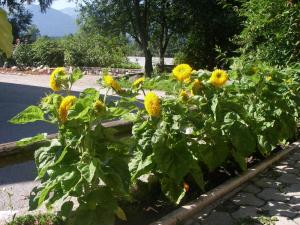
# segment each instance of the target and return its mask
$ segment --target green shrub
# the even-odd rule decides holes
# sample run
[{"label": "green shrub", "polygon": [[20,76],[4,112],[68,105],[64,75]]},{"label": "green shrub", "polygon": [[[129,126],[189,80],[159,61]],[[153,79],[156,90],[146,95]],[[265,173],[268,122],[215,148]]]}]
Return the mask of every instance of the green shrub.
[{"label": "green shrub", "polygon": [[300,12],[299,14],[300,6],[300,2],[296,1],[278,0],[274,1],[264,0],[250,0],[244,2],[240,11],[240,15],[246,18],[243,31],[235,40],[241,47],[242,59],[248,61],[256,61],[258,60],[266,62],[272,65],[286,66],[287,65],[295,62],[299,62],[300,56]]},{"label": "green shrub", "polygon": [[19,67],[33,66],[34,64],[33,57],[34,59],[34,54],[32,49],[32,45],[28,44],[19,44],[15,49],[13,53],[13,57],[16,63]]},{"label": "green shrub", "polygon": [[59,219],[53,215],[49,215],[45,214],[46,215],[31,215],[21,216],[16,218],[11,222],[10,222],[5,225],[62,225],[66,224],[64,223]]},{"label": "green shrub", "polygon": [[65,65],[79,66],[100,67],[111,67],[127,63],[125,55],[125,45],[121,39],[115,38],[107,38],[100,35],[92,34],[80,34],[73,36],[71,36],[62,41],[65,49]]},{"label": "green shrub", "polygon": [[32,48],[34,56],[33,60],[36,67],[37,66],[42,65],[46,65],[52,67],[63,66],[64,64],[64,50],[59,41],[46,38],[41,38],[32,44]]}]

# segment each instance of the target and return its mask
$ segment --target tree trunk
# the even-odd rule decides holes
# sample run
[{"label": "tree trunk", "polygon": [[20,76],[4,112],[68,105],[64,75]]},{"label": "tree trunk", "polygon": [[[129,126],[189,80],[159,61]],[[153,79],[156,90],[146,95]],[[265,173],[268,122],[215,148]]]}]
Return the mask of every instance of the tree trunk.
[{"label": "tree trunk", "polygon": [[164,64],[165,52],[164,51],[160,51],[160,53],[159,58],[160,56],[159,63],[159,72],[163,72],[164,71],[164,67],[165,63]]},{"label": "tree trunk", "polygon": [[151,77],[152,71],[153,73],[152,59],[152,55],[150,50],[149,49],[145,49],[147,50],[144,50],[145,60],[145,76],[150,77]]}]

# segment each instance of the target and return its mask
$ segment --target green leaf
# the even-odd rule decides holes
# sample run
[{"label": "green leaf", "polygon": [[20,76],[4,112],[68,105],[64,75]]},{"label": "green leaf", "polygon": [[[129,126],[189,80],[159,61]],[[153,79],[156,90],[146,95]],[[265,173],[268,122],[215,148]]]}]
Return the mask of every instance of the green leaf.
[{"label": "green leaf", "polygon": [[124,221],[127,221],[127,218],[125,213],[122,208],[118,207],[116,211],[115,212],[116,216],[120,219]]},{"label": "green leaf", "polygon": [[221,138],[219,138],[215,137],[215,144],[213,145],[202,145],[200,154],[201,158],[201,162],[202,160],[207,166],[209,170],[209,171],[213,171],[217,168],[222,165],[227,158],[229,154],[229,150],[228,143]]},{"label": "green leaf", "polygon": [[103,178],[104,182],[110,187],[111,187],[114,192],[127,196],[129,191],[130,175],[127,162],[123,159],[120,157],[114,156],[103,165],[102,168],[103,171],[105,176]]},{"label": "green leaf", "polygon": [[50,182],[47,186],[43,188],[39,194],[38,199],[38,207],[40,207],[44,202],[47,198],[49,194],[53,188],[58,185],[58,181],[52,181],[54,182]]},{"label": "green leaf", "polygon": [[204,180],[203,173],[199,165],[198,166],[196,162],[195,164],[192,168],[191,170],[191,174],[193,177],[198,186],[203,190],[204,190],[205,183]]},{"label": "green leaf", "polygon": [[172,143],[172,149],[168,148],[169,147],[162,143],[161,142],[156,145],[154,149],[154,155],[157,166],[162,173],[166,174],[170,177],[175,180],[180,180],[185,176],[187,175],[190,170],[191,166],[191,162],[193,161],[193,158],[191,154],[187,149],[186,143],[185,140],[182,140],[176,143]]},{"label": "green leaf", "polygon": [[7,57],[11,57],[13,48],[13,42],[12,27],[10,23],[8,21],[6,13],[1,7],[0,10],[0,50],[1,50],[5,53]]},{"label": "green leaf", "polygon": [[89,100],[89,102],[93,102],[98,99],[99,99],[100,95],[100,94],[96,89],[92,88],[88,88],[86,89],[80,93],[80,98],[90,99]]},{"label": "green leaf", "polygon": [[251,155],[252,153],[256,151],[256,140],[255,138],[248,127],[240,122],[236,121],[230,126],[228,135],[232,144],[235,148],[238,153],[246,157]]},{"label": "green leaf", "polygon": [[233,150],[232,153],[232,155],[235,160],[239,165],[242,170],[245,171],[247,170],[247,165],[245,156],[244,156],[238,152],[237,152]]},{"label": "green leaf", "polygon": [[41,121],[44,120],[44,112],[37,106],[29,106],[29,107],[25,109],[25,110],[18,114],[9,121],[10,123],[15,124],[24,124],[37,121]]},{"label": "green leaf", "polygon": [[59,177],[59,180],[61,184],[62,190],[63,188],[64,193],[67,193],[71,191],[79,181],[80,179],[80,173],[76,170],[74,170],[74,167],[72,167],[69,169],[70,171],[65,172],[63,175]]},{"label": "green leaf", "polygon": [[139,151],[131,161],[129,165],[129,169],[130,169],[132,175],[131,178],[133,181],[137,179],[139,177],[150,172],[153,169],[154,165],[153,160],[154,154],[152,154],[143,159],[143,153]]},{"label": "green leaf", "polygon": [[265,135],[259,135],[257,136],[258,140],[258,148],[260,152],[263,156],[267,156],[271,153],[272,147],[270,143],[268,141]]},{"label": "green leaf", "polygon": [[72,211],[74,204],[72,201],[67,201],[66,203],[65,201],[61,207],[61,211],[60,209],[59,215],[63,217],[64,218],[68,218],[70,215]]},{"label": "green leaf", "polygon": [[46,133],[42,133],[40,134],[39,134],[33,137],[25,138],[22,139],[16,142],[16,145],[19,147],[27,146],[27,145],[42,141],[46,140],[47,136],[47,134]]},{"label": "green leaf", "polygon": [[99,162],[95,159],[93,159],[90,163],[86,165],[87,164],[79,164],[78,167],[79,171],[80,171],[82,176],[85,178],[88,183],[91,183],[95,176],[96,171],[100,169],[99,164]]},{"label": "green leaf", "polygon": [[78,68],[74,69],[74,70],[71,75],[71,83],[74,84],[75,82],[83,77],[83,74],[79,68]]},{"label": "green leaf", "polygon": [[186,193],[183,187],[183,184],[181,183],[176,183],[172,180],[174,179],[170,179],[167,177],[163,177],[161,180],[161,187],[164,194],[174,203],[179,204],[185,195]]},{"label": "green leaf", "polygon": [[89,204],[98,206],[112,210],[113,213],[118,207],[117,202],[110,189],[111,188],[105,187],[101,187],[89,193],[85,198],[86,202],[90,203]]},{"label": "green leaf", "polygon": [[80,205],[73,214],[72,214],[67,223],[69,225],[101,225],[114,225],[115,223],[115,215],[114,210],[113,210],[109,208],[97,206],[96,208],[92,210],[86,205]]}]

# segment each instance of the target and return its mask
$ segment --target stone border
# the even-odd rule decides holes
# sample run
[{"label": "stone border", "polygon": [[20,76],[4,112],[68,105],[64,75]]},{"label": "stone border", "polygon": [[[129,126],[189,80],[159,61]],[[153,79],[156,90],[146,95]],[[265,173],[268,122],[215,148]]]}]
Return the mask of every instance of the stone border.
[{"label": "stone border", "polygon": [[151,225],[175,225],[182,221],[186,221],[197,215],[201,211],[218,201],[236,191],[240,187],[248,181],[253,178],[257,175],[262,172],[273,164],[281,159],[292,151],[295,150],[300,143],[300,139],[299,141],[294,142],[287,147],[253,167],[243,174],[241,176],[233,178],[229,180],[210,191],[202,195],[195,200],[179,208],[168,214],[162,218],[150,224]]}]

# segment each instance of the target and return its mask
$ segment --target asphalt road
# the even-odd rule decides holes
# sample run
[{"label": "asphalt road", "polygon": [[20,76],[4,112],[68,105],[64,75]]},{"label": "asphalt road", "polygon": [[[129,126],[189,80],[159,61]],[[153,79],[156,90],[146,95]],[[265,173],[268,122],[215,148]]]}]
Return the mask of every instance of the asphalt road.
[{"label": "asphalt road", "polygon": [[0,143],[4,143],[9,142],[16,141],[25,137],[30,137],[42,132],[45,132],[49,134],[56,132],[56,128],[49,124],[42,122],[37,122],[29,124],[18,125],[11,124],[7,121],[30,105],[35,105],[39,103],[40,99],[50,92],[50,89],[41,87],[20,85],[18,84],[0,83]]}]

